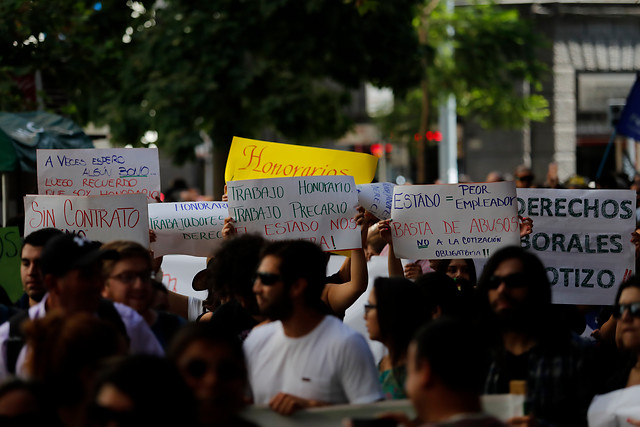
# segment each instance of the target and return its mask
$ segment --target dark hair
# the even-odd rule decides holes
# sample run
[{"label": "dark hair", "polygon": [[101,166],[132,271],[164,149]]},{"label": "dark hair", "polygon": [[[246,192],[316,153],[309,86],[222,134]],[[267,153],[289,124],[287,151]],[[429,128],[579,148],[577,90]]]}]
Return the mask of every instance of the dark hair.
[{"label": "dark hair", "polygon": [[24,238],[22,248],[28,244],[35,247],[44,247],[47,242],[52,238],[63,233],[61,230],[54,228],[42,228],[31,233]]},{"label": "dark hair", "polygon": [[418,331],[414,340],[416,347],[416,363],[426,360],[430,366],[430,371],[449,389],[465,392],[480,393],[485,379],[485,361],[482,341],[470,322],[452,318],[444,317],[431,321]]},{"label": "dark hair", "polygon": [[171,342],[167,352],[167,357],[175,362],[193,342],[204,341],[215,344],[221,344],[227,346],[230,350],[235,359],[245,364],[245,359],[240,338],[229,329],[207,322],[198,322],[196,323],[190,323],[181,328],[179,332],[174,337]]},{"label": "dark hair", "polygon": [[58,404],[78,403],[85,394],[84,382],[87,379],[83,377],[85,371],[94,371],[104,360],[124,353],[127,348],[126,338],[111,323],[87,313],[79,313],[69,314],[59,310],[51,310],[45,317],[28,321],[22,326],[26,341],[32,348],[32,357],[29,365],[31,378],[41,381],[46,387],[52,401]]},{"label": "dark hair", "polygon": [[103,275],[105,279],[110,276],[115,266],[119,261],[127,259],[138,258],[145,260],[150,270],[152,267],[152,258],[149,250],[137,242],[125,240],[115,240],[102,245],[101,249],[113,251],[117,253],[113,258],[103,260],[102,267]]},{"label": "dark hair", "polygon": [[407,279],[396,277],[391,278],[377,277],[374,282],[373,290],[376,296],[377,316],[381,339],[389,346],[390,355],[394,364],[406,354],[409,344],[415,333],[430,317],[430,312],[425,309],[422,294],[419,287],[413,282]]},{"label": "dark hair", "polygon": [[619,285],[615,298],[614,304],[618,303],[621,296],[621,294],[623,290],[628,288],[633,287],[640,289],[640,280],[638,276],[634,275],[630,277],[625,281]]},{"label": "dark hair", "polygon": [[[468,272],[470,278],[468,283],[472,286],[475,286],[477,281],[477,275],[475,265],[473,259],[467,258],[460,259],[465,262],[467,266]],[[444,260],[439,260],[442,262],[438,264],[437,272],[441,272],[446,274],[449,266],[453,259],[446,259]]]},{"label": "dark hair", "polygon": [[461,296],[457,289],[456,283],[452,278],[445,274],[440,272],[432,272],[423,275],[418,278],[415,283],[420,289],[424,297],[424,306],[423,310],[427,311],[431,315],[439,306],[443,315],[453,315],[458,314],[461,308],[460,305]]},{"label": "dark hair", "polygon": [[182,425],[195,425],[197,406],[191,390],[183,380],[176,366],[168,359],[155,356],[136,354],[120,360],[105,369],[101,374],[96,382],[94,398],[98,395],[102,386],[111,385],[131,399],[134,407],[132,412],[136,419],[145,425],[163,426]]},{"label": "dark hair", "polygon": [[239,297],[245,302],[245,306],[251,314],[259,313],[253,289],[254,278],[260,259],[261,248],[267,243],[261,236],[247,234],[237,236],[224,242],[208,265],[208,272],[209,290],[219,298],[232,297]]},{"label": "dark hair", "polygon": [[537,311],[542,312],[551,305],[551,287],[545,267],[536,255],[518,246],[509,246],[499,250],[489,258],[478,281],[477,290],[483,304],[488,303],[489,282],[495,271],[502,262],[511,259],[517,259],[522,262],[524,275],[527,279],[526,284],[529,290],[529,296],[530,306]]},{"label": "dark hair", "polygon": [[280,264],[279,268],[284,284],[288,288],[297,280],[301,278],[307,280],[307,285],[304,296],[305,302],[309,307],[314,307],[325,311],[324,304],[321,299],[322,293],[325,285],[327,258],[325,254],[317,244],[303,240],[287,240],[283,241],[272,242],[263,248],[260,259],[269,255],[274,256],[280,259]]}]

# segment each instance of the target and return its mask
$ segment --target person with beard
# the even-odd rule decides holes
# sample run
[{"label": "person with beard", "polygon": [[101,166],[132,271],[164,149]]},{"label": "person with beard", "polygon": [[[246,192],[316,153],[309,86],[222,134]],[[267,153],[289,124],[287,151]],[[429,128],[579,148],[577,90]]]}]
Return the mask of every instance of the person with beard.
[{"label": "person with beard", "polygon": [[321,299],[326,271],[326,258],[319,246],[311,242],[299,240],[274,242],[267,245],[262,252],[253,288],[260,310],[271,322],[253,329],[243,344],[244,353],[247,359],[249,382],[255,404],[267,404],[275,411],[283,415],[288,415],[299,409],[342,403],[369,403],[383,399],[373,358],[365,339],[334,316],[324,314],[326,310]]},{"label": "person with beard", "polygon": [[485,383],[484,394],[495,394],[508,393],[516,380],[526,383],[525,417],[518,417],[509,421],[513,424],[526,424],[533,422],[548,424],[586,425],[586,411],[594,393],[588,349],[579,339],[572,339],[570,329],[554,316],[555,310],[551,303],[551,289],[544,265],[535,255],[519,247],[506,247],[495,253],[488,261],[478,282],[478,295],[484,311],[485,330],[496,335],[488,338],[493,346],[492,358]]}]

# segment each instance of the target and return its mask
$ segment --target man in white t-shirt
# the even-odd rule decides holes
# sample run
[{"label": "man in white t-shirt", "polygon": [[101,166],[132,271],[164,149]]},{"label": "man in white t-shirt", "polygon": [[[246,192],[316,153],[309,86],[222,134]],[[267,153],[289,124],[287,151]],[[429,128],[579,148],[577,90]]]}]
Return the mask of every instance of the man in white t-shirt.
[{"label": "man in white t-shirt", "polygon": [[341,403],[370,403],[383,398],[378,379],[378,374],[370,351],[363,337],[345,325],[334,316],[328,315],[321,298],[326,272],[326,257],[318,246],[308,241],[282,241],[269,244],[263,251],[254,287],[258,305],[263,314],[273,321],[252,331],[243,344],[248,366],[249,380],[255,404],[267,404],[276,412],[287,415],[299,409]]}]

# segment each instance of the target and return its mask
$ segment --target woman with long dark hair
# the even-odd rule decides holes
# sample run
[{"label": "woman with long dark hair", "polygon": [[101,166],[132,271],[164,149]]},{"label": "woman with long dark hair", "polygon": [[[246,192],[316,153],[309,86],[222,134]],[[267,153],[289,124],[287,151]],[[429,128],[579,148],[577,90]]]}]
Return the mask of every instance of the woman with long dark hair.
[{"label": "woman with long dark hair", "polygon": [[388,354],[381,361],[379,365],[380,379],[385,395],[388,399],[399,399],[406,398],[404,387],[406,376],[406,361],[408,346],[418,328],[430,318],[430,314],[423,304],[423,297],[419,286],[407,279],[401,278],[386,278],[380,277],[375,280],[373,290],[370,294],[368,302],[365,306],[365,319],[370,339],[382,342],[388,348]]}]

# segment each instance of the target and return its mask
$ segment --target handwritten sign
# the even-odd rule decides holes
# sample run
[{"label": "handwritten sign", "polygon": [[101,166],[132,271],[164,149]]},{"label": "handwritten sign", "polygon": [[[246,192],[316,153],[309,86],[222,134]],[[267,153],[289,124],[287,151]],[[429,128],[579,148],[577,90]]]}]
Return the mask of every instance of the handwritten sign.
[{"label": "handwritten sign", "polygon": [[588,409],[587,418],[589,427],[628,426],[634,425],[628,422],[629,419],[639,419],[639,413],[640,391],[640,386],[634,385],[594,397]]},{"label": "handwritten sign", "polygon": [[358,202],[353,176],[329,176],[325,177],[278,178],[254,180],[228,181],[229,214],[235,219],[238,232],[256,233],[262,235],[269,240],[307,239],[319,244],[323,250],[328,251],[361,248],[361,240],[359,228],[354,219]]},{"label": "handwritten sign", "polygon": [[393,196],[393,189],[395,185],[391,183],[386,182],[380,183],[363,184],[357,185],[358,197],[359,204],[379,219],[390,219]]},{"label": "handwritten sign", "polygon": [[18,227],[7,227],[5,228],[0,228],[0,273],[2,277],[2,285],[12,301],[16,301],[21,295],[23,291],[20,274],[21,256],[21,246],[22,246],[20,233]]},{"label": "handwritten sign", "polygon": [[531,217],[534,222],[533,233],[522,240],[522,246],[539,256],[546,268],[552,285],[554,303],[567,304],[613,304],[618,285],[633,273],[635,251],[629,237],[635,228],[635,192],[630,190],[566,190],[544,189],[517,189],[519,215]]},{"label": "handwritten sign", "polygon": [[499,182],[497,183],[474,183],[439,185],[427,185],[395,186],[393,196],[391,229],[395,252],[399,257],[413,259],[488,258],[495,250],[504,246],[519,244],[519,224],[515,188],[514,182]]},{"label": "handwritten sign", "polygon": [[24,197],[25,211],[25,235],[42,228],[50,227],[57,228],[69,233],[75,233],[104,243],[115,240],[129,240],[137,242],[149,248],[148,214],[146,197],[143,193],[112,196],[62,196],[28,195]]},{"label": "handwritten sign", "polygon": [[53,150],[37,150],[37,165],[38,193],[42,195],[64,195],[87,196],[114,195],[142,193],[146,195],[148,202],[155,202],[155,198],[160,195],[160,179],[158,150],[147,148],[77,149]]},{"label": "handwritten sign", "polygon": [[201,202],[163,203],[150,204],[148,208],[149,214],[149,228],[155,231],[157,239],[150,245],[156,257],[168,254],[180,254],[205,257],[210,256],[222,242],[222,229],[224,225],[224,218],[228,216],[228,207],[226,202],[216,202],[205,201]]},{"label": "handwritten sign", "polygon": [[283,177],[330,176],[353,176],[356,184],[370,183],[374,177],[377,165],[377,157],[368,154],[328,149],[267,142],[256,140],[234,137],[230,149],[225,172],[225,181]]},{"label": "handwritten sign", "polygon": [[197,291],[193,289],[192,284],[193,279],[198,272],[206,268],[206,264],[207,258],[203,257],[197,257],[185,255],[168,255],[163,257],[161,268],[163,274],[162,281],[169,290],[186,296],[190,296],[204,300],[208,295],[208,291]]}]

